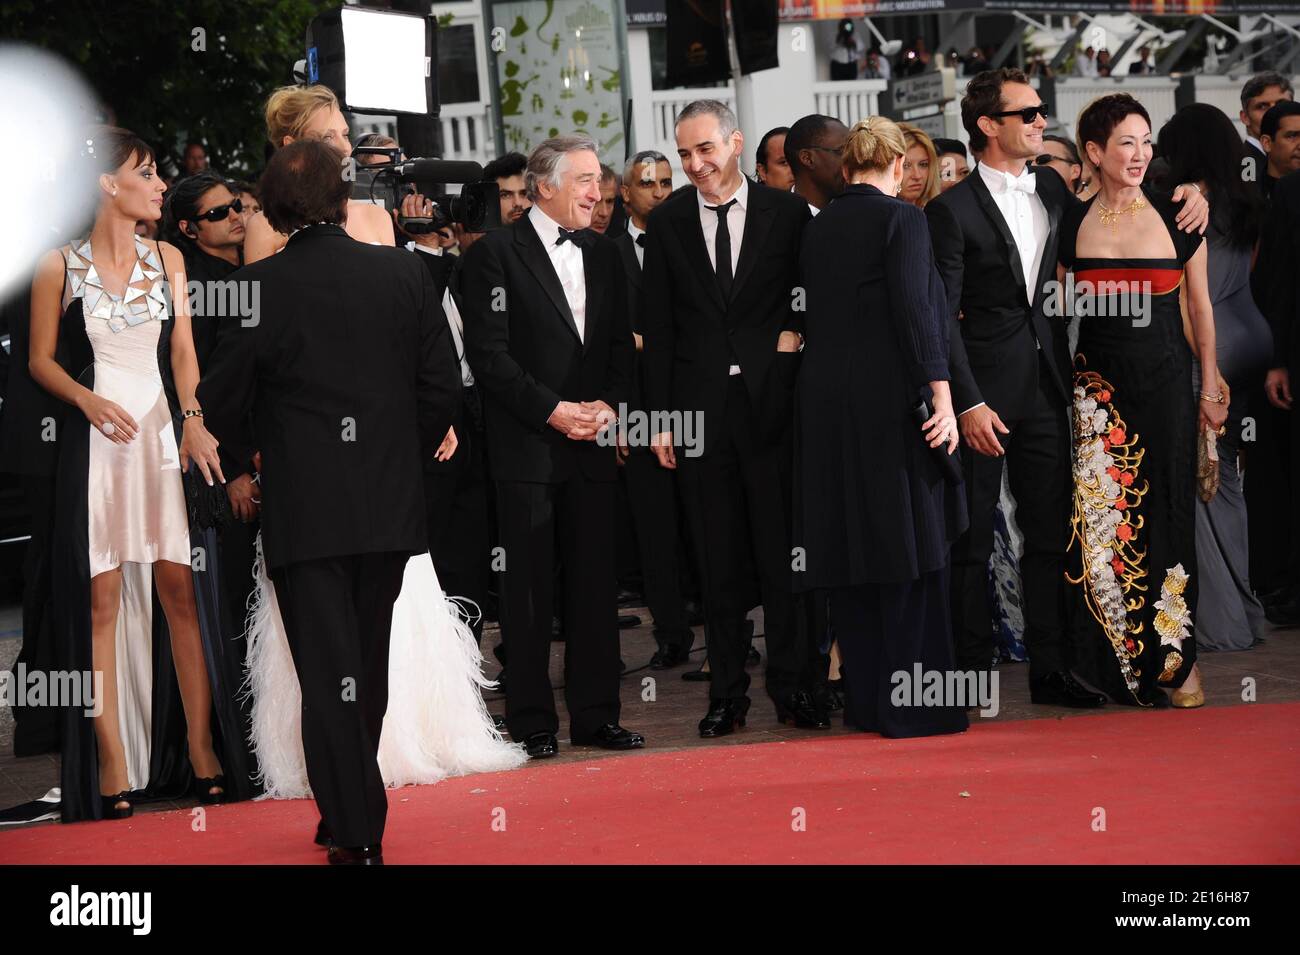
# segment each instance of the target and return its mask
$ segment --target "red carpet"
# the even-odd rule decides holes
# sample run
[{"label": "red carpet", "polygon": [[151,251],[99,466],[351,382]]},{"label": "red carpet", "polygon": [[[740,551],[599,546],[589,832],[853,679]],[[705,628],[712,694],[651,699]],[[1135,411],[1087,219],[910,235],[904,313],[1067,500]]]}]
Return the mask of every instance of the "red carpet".
[{"label": "red carpet", "polygon": [[[412,863],[1085,863],[1241,864],[1300,863],[1300,704],[1250,704],[1193,711],[1125,712],[1068,719],[977,724],[966,735],[895,742],[869,735],[622,756],[451,780],[439,785],[392,790],[384,856],[389,864]],[[37,827],[0,834],[0,863],[324,863],[324,853],[310,842],[317,816],[310,801],[265,802],[210,808],[204,832],[193,832],[190,811],[139,814],[131,821]],[[1096,811],[1105,810],[1105,831],[1094,831]],[[800,809],[807,828],[794,831]]]}]

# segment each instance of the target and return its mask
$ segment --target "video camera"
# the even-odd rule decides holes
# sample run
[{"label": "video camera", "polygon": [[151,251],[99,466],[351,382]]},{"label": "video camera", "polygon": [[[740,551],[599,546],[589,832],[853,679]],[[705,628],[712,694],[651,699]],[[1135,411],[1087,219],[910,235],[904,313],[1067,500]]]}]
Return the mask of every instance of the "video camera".
[{"label": "video camera", "polygon": [[[484,232],[501,226],[499,189],[495,181],[484,181],[482,168],[477,162],[434,159],[403,159],[400,147],[354,147],[353,156],[356,161],[352,198],[382,205],[399,211],[398,223],[404,231],[413,235],[433,233],[457,223],[470,232]],[[430,217],[407,217],[399,215],[403,197],[417,192],[432,200],[433,211]],[[364,156],[382,156],[383,162],[364,165],[359,159]],[[448,194],[447,184],[462,184],[459,195]]]}]

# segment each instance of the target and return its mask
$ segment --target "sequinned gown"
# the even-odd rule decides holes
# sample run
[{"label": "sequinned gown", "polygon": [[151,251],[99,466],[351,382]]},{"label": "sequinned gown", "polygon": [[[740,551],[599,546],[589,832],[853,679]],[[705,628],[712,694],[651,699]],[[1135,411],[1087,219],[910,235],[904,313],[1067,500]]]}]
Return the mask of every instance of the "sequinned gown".
[{"label": "sequinned gown", "polygon": [[[1192,352],[1184,334],[1179,297],[1185,265],[1203,240],[1177,230],[1172,204],[1148,192],[1146,198],[1163,218],[1177,254],[1169,259],[1092,259],[1074,257],[1077,234],[1096,199],[1066,213],[1061,232],[1061,262],[1072,271],[1078,294],[1073,303],[1081,318],[1074,382],[1073,431],[1074,508],[1069,564],[1071,619],[1079,675],[1120,703],[1156,705],[1164,700],[1160,689],[1180,687],[1196,658],[1190,608],[1196,606],[1195,485],[1197,404],[1192,385]],[[1139,290],[1147,313],[1137,314],[1129,290]]]}]

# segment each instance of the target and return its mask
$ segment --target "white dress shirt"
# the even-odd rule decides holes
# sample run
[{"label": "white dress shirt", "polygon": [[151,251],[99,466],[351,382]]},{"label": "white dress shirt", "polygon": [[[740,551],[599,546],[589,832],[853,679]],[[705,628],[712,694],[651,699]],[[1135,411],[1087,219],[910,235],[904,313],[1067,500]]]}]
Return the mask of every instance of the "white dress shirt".
[{"label": "white dress shirt", "polygon": [[542,243],[560,281],[580,338],[585,344],[585,311],[586,301],[585,276],[582,250],[572,240],[557,245],[560,226],[542,211],[535,203],[528,212],[528,216]]},{"label": "white dress shirt", "polygon": [[[459,357],[463,386],[469,387],[475,383],[465,355],[465,350],[463,338],[463,321],[449,288],[444,290],[442,304],[452,335],[456,352]],[[406,249],[440,257],[445,251],[441,248],[432,248],[413,242],[407,242]]]},{"label": "white dress shirt", "polygon": [[[740,186],[732,195],[724,198],[720,204],[727,202],[734,198],[737,203],[727,211],[727,227],[730,241],[733,279],[738,265],[744,231],[748,198],[748,178],[742,174],[740,178]],[[702,194],[697,191],[702,231],[711,266],[716,274],[717,268],[716,241],[719,216],[717,212],[707,207],[715,204],[706,202]],[[729,365],[729,375],[740,375],[740,365]]]},{"label": "white dress shirt", "polygon": [[630,217],[627,222],[627,231],[631,237],[633,242],[634,251],[640,266],[644,268],[644,248],[637,242],[638,238],[645,234],[643,230],[635,226]]},{"label": "white dress shirt", "polygon": [[980,163],[977,168],[1010,231],[1018,250],[1028,298],[1031,305],[1036,289],[1037,278],[1049,230],[1049,218],[1043,202],[1036,194],[1037,177],[1025,168],[1019,177],[1013,176]]}]

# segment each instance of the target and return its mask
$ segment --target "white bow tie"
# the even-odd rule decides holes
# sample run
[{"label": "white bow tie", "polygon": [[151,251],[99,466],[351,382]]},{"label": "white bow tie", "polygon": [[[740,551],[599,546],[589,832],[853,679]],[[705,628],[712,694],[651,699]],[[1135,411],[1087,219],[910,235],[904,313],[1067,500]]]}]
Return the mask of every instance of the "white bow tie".
[{"label": "white bow tie", "polygon": [[1033,195],[1036,191],[1036,181],[1034,175],[1025,173],[1017,177],[1011,177],[1007,175],[1001,175],[997,178],[998,186],[994,191],[999,194],[1017,191]]}]

